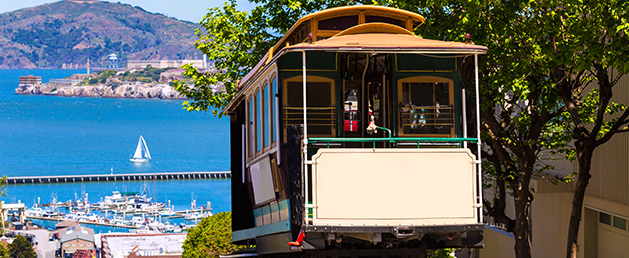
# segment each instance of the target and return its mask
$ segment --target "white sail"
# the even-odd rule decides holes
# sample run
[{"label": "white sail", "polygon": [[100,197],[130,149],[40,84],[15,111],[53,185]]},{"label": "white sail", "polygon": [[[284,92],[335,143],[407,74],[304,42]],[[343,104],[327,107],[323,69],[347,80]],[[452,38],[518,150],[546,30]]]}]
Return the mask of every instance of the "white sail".
[{"label": "white sail", "polygon": [[150,160],[151,158],[151,156],[149,150],[143,137],[141,135],[140,138],[143,144],[143,146],[145,158]]},{"label": "white sail", "polygon": [[133,162],[148,162],[151,158],[148,148],[144,139],[141,135],[139,141],[132,159],[130,160]]}]

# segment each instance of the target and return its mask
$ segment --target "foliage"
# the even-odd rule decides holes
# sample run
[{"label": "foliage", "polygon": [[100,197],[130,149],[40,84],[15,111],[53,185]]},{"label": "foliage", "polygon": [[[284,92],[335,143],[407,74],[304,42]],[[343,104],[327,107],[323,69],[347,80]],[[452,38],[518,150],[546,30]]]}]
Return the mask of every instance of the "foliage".
[{"label": "foliage", "polygon": [[[5,175],[0,178],[0,197],[6,197],[7,195],[5,187],[6,187],[7,183],[7,176]],[[0,233],[4,232],[3,231],[4,225],[0,225]],[[0,258],[3,257],[3,252],[1,248],[0,251]],[[3,220],[1,223],[5,223]],[[1,208],[1,203],[0,206]]]},{"label": "foliage", "polygon": [[9,246],[10,257],[13,258],[36,258],[37,256],[32,246],[31,242],[27,240],[24,236],[18,235]]},{"label": "foliage", "polygon": [[106,83],[108,79],[112,78],[116,78],[122,81],[138,81],[148,83],[155,82],[159,82],[161,74],[166,71],[170,70],[170,68],[154,68],[149,65],[146,68],[132,72],[127,71],[123,73],[119,74],[112,70],[106,70],[102,72],[98,73],[97,77],[89,78],[85,79],[80,85],[91,85],[102,84]]},{"label": "foliage", "polygon": [[9,244],[0,241],[0,258],[10,258],[9,245]]},{"label": "foliage", "polygon": [[126,72],[121,76],[121,80],[128,81],[135,81],[137,80],[147,82],[159,81],[161,73],[165,72],[166,71],[170,69],[166,68],[154,68],[150,65],[148,66],[142,70],[135,71],[131,73],[127,72]]},{"label": "foliage", "polygon": [[451,254],[452,249],[448,248],[444,249],[428,250],[427,249],[426,256],[428,258],[448,258],[453,257],[449,254]]},{"label": "foliage", "polygon": [[245,248],[245,246],[236,245],[232,244],[231,237],[231,212],[222,212],[203,219],[196,227],[189,230],[183,246],[184,251],[182,255],[183,258],[219,257],[219,255],[225,255],[237,250]]}]

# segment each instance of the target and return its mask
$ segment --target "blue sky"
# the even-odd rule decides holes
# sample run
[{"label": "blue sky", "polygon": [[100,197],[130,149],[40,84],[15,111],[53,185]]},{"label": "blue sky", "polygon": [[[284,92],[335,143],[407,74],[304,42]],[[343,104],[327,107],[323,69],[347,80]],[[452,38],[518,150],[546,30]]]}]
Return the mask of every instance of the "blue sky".
[{"label": "blue sky", "polygon": [[[207,12],[208,8],[221,6],[228,0],[110,0],[106,2],[120,2],[142,7],[144,10],[155,13],[159,13],[182,20],[190,21],[196,23],[200,21]],[[59,0],[0,0],[0,13],[3,13],[40,5],[47,3],[57,2]],[[251,4],[246,0],[237,0],[239,10],[248,11],[253,8],[253,4]]]}]

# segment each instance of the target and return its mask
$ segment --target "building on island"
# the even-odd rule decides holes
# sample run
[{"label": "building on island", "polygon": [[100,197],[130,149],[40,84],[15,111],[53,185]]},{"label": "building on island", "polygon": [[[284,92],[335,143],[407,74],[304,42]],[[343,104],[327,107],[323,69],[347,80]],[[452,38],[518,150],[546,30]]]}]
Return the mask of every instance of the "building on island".
[{"label": "building on island", "polygon": [[119,60],[116,54],[110,54],[108,57],[108,69],[110,69],[114,70],[119,69]]},{"label": "building on island", "polygon": [[128,60],[127,63],[126,70],[137,69],[143,69],[149,66],[156,68],[179,68],[185,64],[191,64],[197,68],[207,68],[207,63],[203,60]]},{"label": "building on island", "polygon": [[19,84],[31,84],[29,85],[41,84],[42,82],[41,76],[37,76],[30,75],[26,76],[20,76],[19,79]]}]

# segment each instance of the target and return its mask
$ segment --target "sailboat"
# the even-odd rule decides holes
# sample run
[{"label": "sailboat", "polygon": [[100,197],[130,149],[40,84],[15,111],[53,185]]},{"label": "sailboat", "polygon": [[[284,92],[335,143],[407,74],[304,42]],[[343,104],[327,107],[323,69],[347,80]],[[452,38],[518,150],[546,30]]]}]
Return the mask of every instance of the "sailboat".
[{"label": "sailboat", "polygon": [[132,159],[129,160],[132,162],[149,162],[151,158],[149,150],[143,137],[141,136],[140,135],[139,141]]}]

